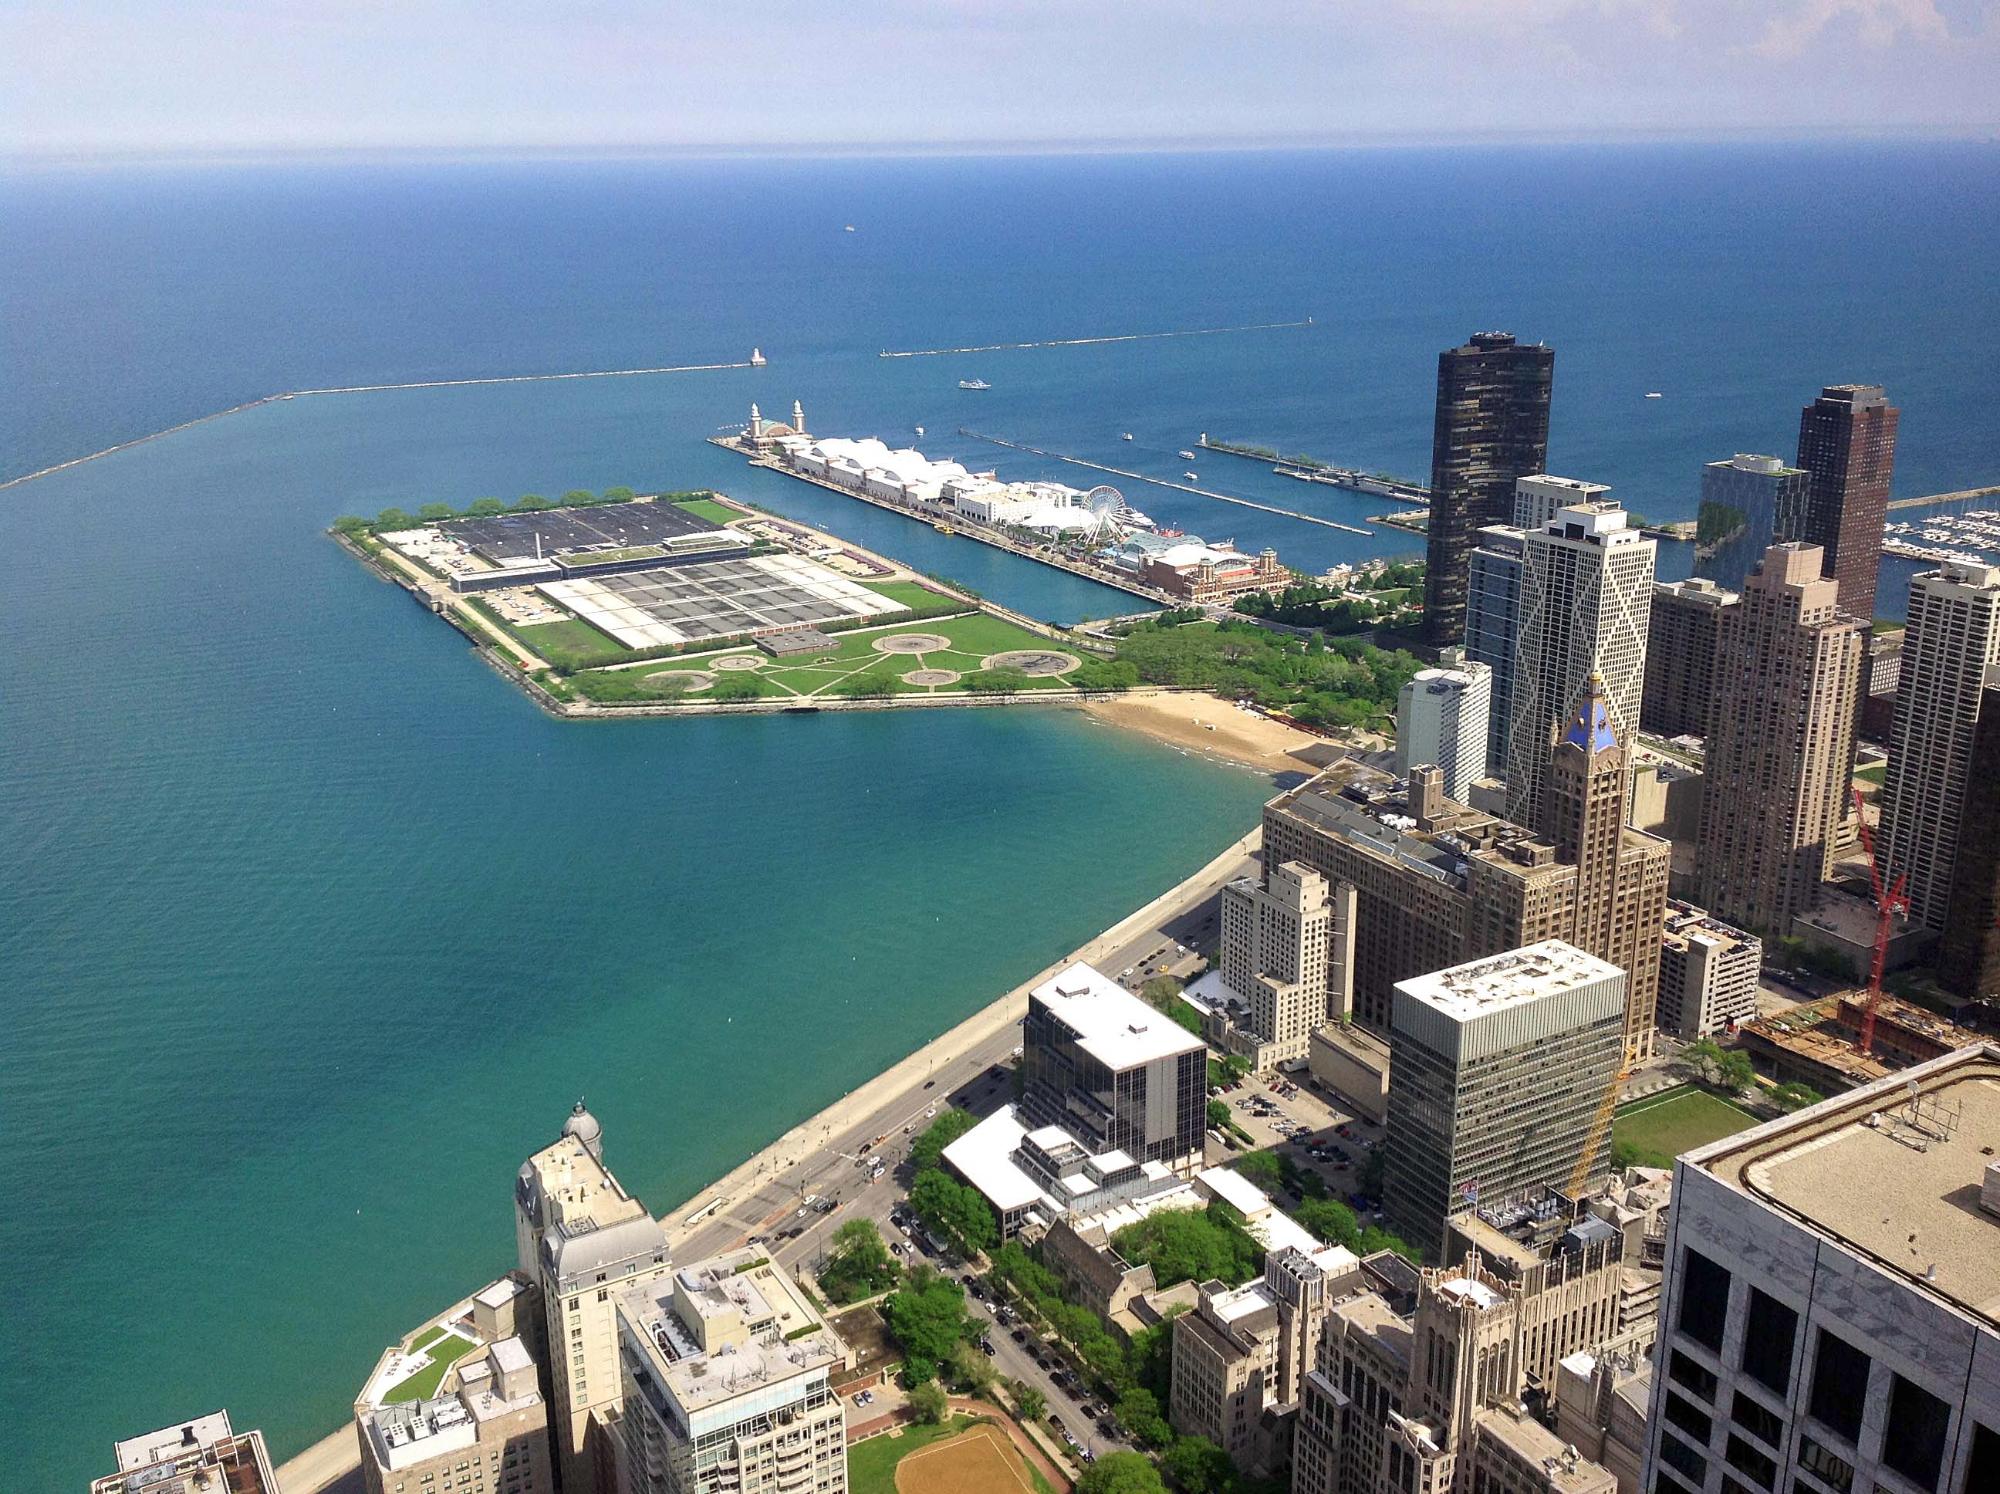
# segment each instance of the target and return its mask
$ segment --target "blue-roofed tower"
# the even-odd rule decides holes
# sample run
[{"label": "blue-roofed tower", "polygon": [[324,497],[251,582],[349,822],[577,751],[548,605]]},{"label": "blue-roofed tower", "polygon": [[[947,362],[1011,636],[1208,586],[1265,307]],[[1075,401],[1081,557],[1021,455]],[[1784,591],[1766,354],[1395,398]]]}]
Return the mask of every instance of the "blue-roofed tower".
[{"label": "blue-roofed tower", "polygon": [[1637,974],[1628,987],[1627,1049],[1634,1058],[1646,1050],[1653,1025],[1660,927],[1664,917],[1664,878],[1651,877],[1625,850],[1629,764],[1602,673],[1591,671],[1558,733],[1548,766],[1541,832],[1556,847],[1558,856],[1578,868],[1568,927],[1559,937]]}]

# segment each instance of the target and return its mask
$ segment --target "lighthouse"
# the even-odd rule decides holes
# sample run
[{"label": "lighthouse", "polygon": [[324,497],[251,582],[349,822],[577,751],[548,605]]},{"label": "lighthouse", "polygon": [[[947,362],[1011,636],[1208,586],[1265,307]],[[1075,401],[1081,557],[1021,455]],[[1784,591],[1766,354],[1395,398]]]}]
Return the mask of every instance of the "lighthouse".
[{"label": "lighthouse", "polygon": [[747,436],[750,442],[754,444],[761,442],[764,430],[764,421],[758,406],[754,401],[750,409],[750,417],[747,429]]},{"label": "lighthouse", "polygon": [[792,428],[798,434],[803,435],[807,433],[803,415],[801,403],[795,399],[792,411]]}]

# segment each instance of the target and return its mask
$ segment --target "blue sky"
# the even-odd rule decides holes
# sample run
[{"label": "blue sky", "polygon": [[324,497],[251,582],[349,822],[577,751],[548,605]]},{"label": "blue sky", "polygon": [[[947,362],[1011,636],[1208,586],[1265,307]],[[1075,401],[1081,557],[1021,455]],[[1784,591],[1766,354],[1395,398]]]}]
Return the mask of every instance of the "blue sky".
[{"label": "blue sky", "polygon": [[619,0],[0,0],[0,151],[43,153],[325,148],[770,147],[1295,142],[1529,134],[1944,131],[2000,131],[2000,0],[1144,0],[776,0],[756,6]]}]

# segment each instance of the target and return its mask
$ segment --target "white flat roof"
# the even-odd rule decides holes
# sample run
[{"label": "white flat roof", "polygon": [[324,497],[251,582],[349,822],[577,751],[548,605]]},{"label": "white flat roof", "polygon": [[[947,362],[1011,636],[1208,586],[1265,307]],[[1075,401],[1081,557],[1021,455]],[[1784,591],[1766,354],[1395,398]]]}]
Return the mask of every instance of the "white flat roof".
[{"label": "white flat roof", "polygon": [[[1054,1213],[1061,1213],[1066,1205],[1044,1194],[1038,1184],[1013,1161],[1013,1154],[1027,1134],[1013,1105],[1006,1105],[943,1149],[943,1157],[1001,1212],[1045,1202]],[[1049,1126],[1043,1132],[1060,1129]]]},{"label": "white flat roof", "polygon": [[1619,968],[1561,940],[1548,940],[1522,948],[1481,958],[1397,983],[1397,990],[1460,1022],[1620,976]]},{"label": "white flat roof", "polygon": [[1041,1003],[1078,1034],[1080,1047],[1113,1071],[1127,1070],[1153,1061],[1203,1049],[1202,1040],[1086,963],[1077,962],[1033,990],[1030,1001]]},{"label": "white flat roof", "polygon": [[1271,1208],[1271,1198],[1237,1171],[1223,1167],[1211,1167],[1197,1173],[1197,1182],[1217,1198],[1233,1207],[1248,1218],[1254,1218]]}]

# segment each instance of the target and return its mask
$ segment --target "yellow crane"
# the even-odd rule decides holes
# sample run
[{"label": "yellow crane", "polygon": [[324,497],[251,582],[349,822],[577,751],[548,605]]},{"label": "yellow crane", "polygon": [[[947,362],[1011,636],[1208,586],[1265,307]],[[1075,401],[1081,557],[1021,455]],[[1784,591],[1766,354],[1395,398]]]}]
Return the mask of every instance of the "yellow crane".
[{"label": "yellow crane", "polygon": [[1585,1142],[1574,1168],[1566,1191],[1569,1198],[1575,1199],[1590,1180],[1592,1165],[1611,1125],[1623,1084],[1631,1072],[1628,1058],[1610,1082],[1600,1101]]}]

